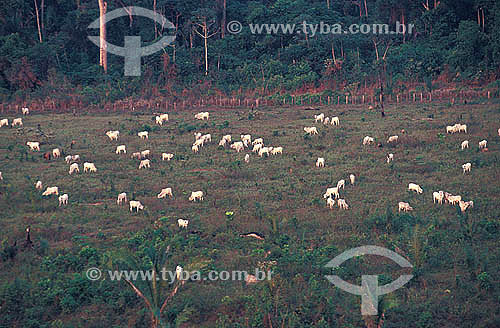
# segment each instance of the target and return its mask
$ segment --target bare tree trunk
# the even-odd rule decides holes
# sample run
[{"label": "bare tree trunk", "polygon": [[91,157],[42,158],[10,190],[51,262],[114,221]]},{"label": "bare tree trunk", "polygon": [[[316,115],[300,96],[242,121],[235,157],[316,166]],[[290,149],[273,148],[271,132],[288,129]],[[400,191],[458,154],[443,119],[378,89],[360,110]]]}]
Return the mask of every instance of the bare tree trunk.
[{"label": "bare tree trunk", "polygon": [[226,24],[227,16],[227,0],[223,0],[223,7],[221,32],[221,38],[224,39],[225,35]]},{"label": "bare tree trunk", "polygon": [[365,14],[367,18],[368,16],[367,2],[368,1],[364,0]]},{"label": "bare tree trunk", "polygon": [[484,8],[481,8],[482,14],[482,29],[484,33],[485,30],[485,21]]},{"label": "bare tree trunk", "polygon": [[375,39],[374,40],[373,38],[374,48],[375,46],[376,58],[377,63],[379,60],[378,43]]},{"label": "bare tree trunk", "polygon": [[208,28],[205,22],[204,33],[204,40],[205,58],[205,75],[208,75]]},{"label": "bare tree trunk", "polygon": [[39,12],[38,7],[37,0],[34,0],[35,8],[35,9],[37,24],[39,38],[39,42],[42,43],[44,41],[42,41],[41,24],[40,26]]},{"label": "bare tree trunk", "polygon": [[207,20],[206,16],[205,18],[203,18],[201,23],[196,23],[194,24],[201,28],[201,32],[199,31],[195,28],[191,31],[193,31],[197,34],[204,40],[205,60],[205,75],[208,75],[208,67],[209,69],[208,62],[208,39],[214,36],[218,31],[218,27],[216,31],[211,34],[209,34],[209,29],[211,25]]},{"label": "bare tree trunk", "polygon": [[335,51],[333,43],[332,44],[331,49],[332,53],[332,57],[335,65],[336,65],[336,60]]},{"label": "bare tree trunk", "polygon": [[325,1],[327,2],[327,9],[330,9],[330,0]]},{"label": "bare tree trunk", "polygon": [[43,33],[44,31],[44,4],[45,0],[41,0],[41,27]]},{"label": "bare tree trunk", "polygon": [[104,21],[104,17],[106,13],[107,9],[107,4],[108,3],[103,0],[98,0],[100,12],[100,64],[103,68],[105,73],[107,73],[107,56],[106,35],[106,26]]},{"label": "bare tree trunk", "polygon": [[[154,31],[155,39],[158,35],[158,31],[157,28],[156,19],[154,22]],[[155,0],[153,0],[153,8],[155,19],[156,17],[156,5],[157,1]]]}]

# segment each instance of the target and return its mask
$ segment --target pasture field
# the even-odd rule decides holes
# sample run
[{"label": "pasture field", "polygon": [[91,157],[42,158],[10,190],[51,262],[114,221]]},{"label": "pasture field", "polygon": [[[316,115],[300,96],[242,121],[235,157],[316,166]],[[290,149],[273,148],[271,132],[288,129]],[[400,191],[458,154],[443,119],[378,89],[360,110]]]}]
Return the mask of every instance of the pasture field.
[{"label": "pasture field", "polygon": [[[148,327],[149,317],[141,300],[125,282],[91,281],[85,278],[86,268],[110,266],[119,252],[139,259],[144,270],[151,267],[146,255],[148,247],[171,246],[166,266],[173,271],[178,264],[188,270],[253,270],[265,261],[272,261],[273,279],[252,285],[231,281],[189,282],[181,287],[162,316],[166,326],[193,327],[374,327],[383,320],[382,327],[500,327],[500,251],[499,247],[500,211],[500,104],[491,102],[464,105],[430,104],[388,106],[385,118],[363,107],[321,108],[319,112],[292,108],[264,108],[255,113],[245,109],[211,109],[209,122],[194,120],[195,111],[169,112],[170,120],[162,127],[155,125],[153,113],[30,115],[24,118],[24,129],[0,128],[0,169],[5,180],[0,181],[0,234],[2,257],[0,264],[0,327]],[[405,287],[380,298],[379,317],[360,316],[360,297],[346,293],[329,283],[323,276],[332,272],[323,265],[346,249],[366,245],[377,245],[394,250],[412,262],[414,278]],[[372,256],[348,261],[338,275],[358,285],[362,274],[384,274],[379,280],[388,283],[400,275],[397,266]],[[261,159],[254,153],[218,148],[220,137],[229,133],[236,142],[246,133],[263,138],[266,145],[284,147],[283,154]],[[349,210],[327,209],[323,195],[327,187],[334,187],[339,179],[346,179],[346,188],[340,192],[349,205]],[[47,161],[40,154],[57,147],[81,156],[80,173],[68,175],[69,166],[63,158]],[[445,190],[475,204],[462,215],[457,206],[433,204],[432,191]],[[69,194],[69,205],[60,207],[56,196],[44,197],[33,186],[40,179],[45,187],[58,186],[60,194]],[[115,197],[121,192],[145,205],[144,211],[130,213],[128,205],[117,206]],[[191,150],[195,132],[212,133],[212,142],[195,155]],[[131,158],[131,153],[148,149],[152,151],[151,169],[138,170],[139,161]],[[340,127],[314,124],[314,113],[340,117]],[[445,134],[445,126],[457,123],[468,124],[468,133]],[[190,193],[199,189],[205,192],[204,202],[188,202]],[[34,248],[22,247],[26,227],[30,225]],[[173,188],[174,199],[157,199],[156,195],[165,187]],[[398,201],[408,202],[415,210],[407,214],[398,214]],[[41,141],[41,153],[30,152],[26,141]],[[97,173],[82,173],[85,161],[96,163]],[[422,196],[406,190],[411,181],[423,187]],[[305,137],[303,127],[317,126],[319,136]],[[120,140],[111,142],[104,132],[119,129]],[[255,231],[266,237],[264,241],[238,235]],[[18,239],[16,256],[9,258],[7,250]],[[161,152],[175,153],[173,161],[161,161]],[[478,150],[478,141],[488,139],[488,152]],[[115,147],[126,144],[127,155],[115,155]],[[188,229],[177,227],[177,218],[189,219]],[[375,137],[375,145],[362,146],[364,136]],[[149,140],[140,140],[136,132],[150,130]],[[472,162],[472,172],[464,175],[461,164]],[[389,145],[385,142],[390,135],[399,135],[399,142]],[[316,158],[325,157],[325,168],[315,168]],[[470,149],[460,150],[462,140],[470,140]],[[386,153],[394,153],[394,162],[386,164]],[[348,184],[351,173],[356,175],[355,186]],[[243,162],[246,152],[251,154],[250,163]],[[39,135],[38,124],[46,136]]]}]

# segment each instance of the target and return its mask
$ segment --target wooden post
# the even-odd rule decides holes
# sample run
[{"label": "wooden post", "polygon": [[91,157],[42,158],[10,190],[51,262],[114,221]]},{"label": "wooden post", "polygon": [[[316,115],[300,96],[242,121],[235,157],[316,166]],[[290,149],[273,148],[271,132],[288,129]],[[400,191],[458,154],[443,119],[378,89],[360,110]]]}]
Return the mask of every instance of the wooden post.
[{"label": "wooden post", "polygon": [[364,105],[365,101],[365,95],[363,95],[362,98],[362,102]]},{"label": "wooden post", "polygon": [[349,96],[347,95],[346,95],[346,106],[348,103]]}]

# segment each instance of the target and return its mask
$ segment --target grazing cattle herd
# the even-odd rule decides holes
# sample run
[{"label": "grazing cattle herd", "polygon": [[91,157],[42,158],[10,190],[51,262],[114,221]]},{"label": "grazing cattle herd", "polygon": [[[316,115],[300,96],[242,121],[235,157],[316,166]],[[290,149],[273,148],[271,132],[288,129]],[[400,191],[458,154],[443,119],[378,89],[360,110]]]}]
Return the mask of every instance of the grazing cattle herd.
[{"label": "grazing cattle herd", "polygon": [[[284,147],[264,146],[264,138],[260,137],[252,139],[252,134],[241,134],[239,141],[234,141],[231,135],[227,134],[222,136],[218,144],[223,149],[230,148],[239,153],[250,149],[260,157],[283,154]],[[347,201],[341,198],[340,190],[345,188],[346,180],[340,179],[335,187],[328,187],[323,196],[329,209],[334,209],[335,205],[344,210],[350,209]],[[434,203],[440,204],[447,203],[458,206],[463,213],[474,206],[473,201],[464,201],[460,195],[453,195],[444,191],[437,191],[432,193]],[[203,134],[194,132],[195,139],[191,149],[194,153],[198,153],[204,146],[212,142],[212,134]],[[131,157],[140,160],[138,169],[151,168],[151,150],[145,150],[138,152],[134,152]],[[67,155],[64,159],[66,163],[70,164],[69,175],[80,173],[79,167],[80,155]],[[314,115],[314,123],[321,123],[325,125],[340,126],[340,121],[338,117],[330,118],[321,113],[320,115]],[[462,133],[468,133],[466,124],[458,123],[452,126],[446,126],[446,134]],[[199,190],[191,192],[188,200],[195,202],[204,200],[205,192]],[[144,210],[144,205],[138,200],[129,200],[130,212]],[[173,189],[171,187],[162,189],[156,198],[174,198]],[[83,172],[97,173],[97,168],[93,162],[84,162],[83,167]],[[414,182],[408,184],[407,190],[414,192],[418,195],[424,192],[423,188]],[[156,124],[162,126],[169,121],[169,114],[160,114],[155,117]],[[304,132],[310,137],[319,135],[317,126],[303,127]],[[111,131],[104,132],[111,142],[118,141],[120,134],[119,130]],[[60,148],[55,148],[44,154],[55,159],[60,158],[63,152]],[[59,195],[59,190],[57,186],[47,187],[42,196]],[[408,212],[414,209],[408,202],[398,202],[398,211]],[[31,151],[40,151],[40,141],[27,141],[26,144]],[[118,193],[117,206],[127,202],[127,192]],[[59,197],[59,206],[68,205],[69,195],[65,193]],[[202,120],[209,120],[210,112],[202,112],[195,115],[195,119]],[[366,146],[376,143],[374,137],[366,136],[361,143]],[[171,161],[174,157],[174,153],[161,153],[161,161]],[[115,154],[127,154],[126,145],[117,145]],[[472,163],[468,162],[462,165],[463,174],[471,173]],[[23,118],[14,118],[11,126],[23,127]],[[399,143],[400,139],[398,135],[392,135],[387,140],[388,144]],[[319,168],[325,167],[325,157],[318,157],[315,165]],[[487,140],[478,141],[480,151],[487,151]],[[187,228],[189,220],[178,219],[178,227]],[[142,139],[149,139],[149,131],[143,131],[136,134]],[[469,139],[461,143],[460,150],[469,149]],[[350,174],[349,179],[351,187],[355,185],[356,178],[355,174]],[[388,153],[386,159],[388,164],[394,161],[394,153]],[[9,126],[9,119],[0,119],[0,127]],[[42,181],[37,181],[34,187],[38,190],[43,190]],[[244,163],[250,163],[250,152],[244,155]],[[29,108],[21,108],[23,116],[29,114]],[[0,181],[4,178],[0,171]],[[500,128],[497,133],[500,137]]]}]

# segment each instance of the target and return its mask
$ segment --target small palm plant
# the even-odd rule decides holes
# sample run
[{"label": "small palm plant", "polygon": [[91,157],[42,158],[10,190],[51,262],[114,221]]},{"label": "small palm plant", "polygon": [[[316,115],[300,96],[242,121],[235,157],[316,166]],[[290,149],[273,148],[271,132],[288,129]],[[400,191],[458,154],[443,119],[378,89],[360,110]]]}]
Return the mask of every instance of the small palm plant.
[{"label": "small palm plant", "polygon": [[146,256],[142,261],[135,255],[128,253],[120,253],[112,257],[117,260],[108,259],[108,264],[112,267],[120,267],[119,271],[127,270],[130,272],[144,272],[148,271],[146,268],[149,267],[149,271],[148,279],[143,279],[139,274],[138,279],[132,281],[127,279],[123,279],[143,301],[150,315],[151,323],[151,328],[156,328],[164,325],[161,318],[162,314],[171,300],[177,293],[180,287],[185,284],[186,280],[176,280],[173,285],[163,274],[167,271],[166,267],[169,254],[170,246],[157,249],[153,245],[143,249]]}]

